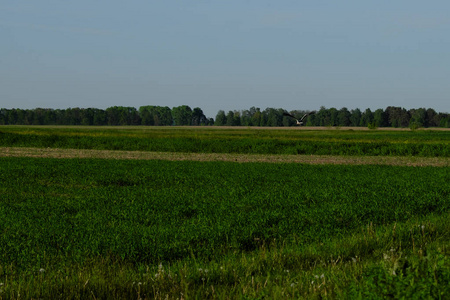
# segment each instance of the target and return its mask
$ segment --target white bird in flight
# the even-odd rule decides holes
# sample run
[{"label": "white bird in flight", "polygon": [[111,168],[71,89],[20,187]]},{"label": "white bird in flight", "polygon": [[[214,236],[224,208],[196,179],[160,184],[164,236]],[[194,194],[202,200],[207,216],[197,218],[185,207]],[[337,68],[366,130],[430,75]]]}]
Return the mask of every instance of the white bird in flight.
[{"label": "white bird in flight", "polygon": [[299,125],[303,125],[304,122],[303,121],[306,117],[310,115],[315,113],[315,111],[310,111],[312,112],[306,113],[299,119],[298,119],[294,116],[286,112],[283,113],[284,116],[287,116],[292,118],[296,120],[296,124]]}]

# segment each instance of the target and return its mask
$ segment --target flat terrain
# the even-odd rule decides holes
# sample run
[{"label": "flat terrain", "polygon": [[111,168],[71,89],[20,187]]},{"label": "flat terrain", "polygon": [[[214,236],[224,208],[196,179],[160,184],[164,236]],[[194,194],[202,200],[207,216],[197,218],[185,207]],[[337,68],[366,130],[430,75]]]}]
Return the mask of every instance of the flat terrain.
[{"label": "flat terrain", "polygon": [[433,130],[322,128],[164,127],[0,126],[0,299],[331,299],[412,299],[445,299],[450,292],[450,130]]}]

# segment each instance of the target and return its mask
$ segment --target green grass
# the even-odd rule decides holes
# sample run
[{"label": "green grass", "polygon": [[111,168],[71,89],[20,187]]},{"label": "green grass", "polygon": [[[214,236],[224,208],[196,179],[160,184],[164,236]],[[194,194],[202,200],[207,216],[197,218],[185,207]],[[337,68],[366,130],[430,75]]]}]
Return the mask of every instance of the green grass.
[{"label": "green grass", "polygon": [[0,298],[167,298],[280,298],[336,298],[419,297],[444,298],[449,294],[450,186],[450,170],[444,167],[419,167],[319,165],[210,162],[137,161],[88,159],[0,158]]},{"label": "green grass", "polygon": [[205,127],[194,128],[172,127],[86,127],[4,126],[0,129],[0,147],[42,147],[84,149],[146,151],[208,153],[287,154],[346,155],[364,155],[442,157],[450,157],[450,131],[433,131],[429,130],[403,131],[375,130],[376,131],[330,130],[266,129],[224,129]]}]

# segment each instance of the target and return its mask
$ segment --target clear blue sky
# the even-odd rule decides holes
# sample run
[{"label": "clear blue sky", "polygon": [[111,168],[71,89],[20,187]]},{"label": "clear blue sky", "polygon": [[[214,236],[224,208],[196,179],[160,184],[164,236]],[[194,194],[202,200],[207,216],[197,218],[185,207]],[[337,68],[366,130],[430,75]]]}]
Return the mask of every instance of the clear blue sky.
[{"label": "clear blue sky", "polygon": [[263,0],[191,1],[133,1],[100,0],[56,1],[42,0],[38,1],[2,0],[0,4],[0,108],[48,108],[91,107],[104,109],[114,105],[136,107],[148,105],[200,107],[208,117],[215,117],[218,111],[241,110],[252,107],[314,110],[322,107],[376,109],[392,105],[407,108],[433,108],[439,112],[450,112],[450,1],[320,1],[267,1]]}]

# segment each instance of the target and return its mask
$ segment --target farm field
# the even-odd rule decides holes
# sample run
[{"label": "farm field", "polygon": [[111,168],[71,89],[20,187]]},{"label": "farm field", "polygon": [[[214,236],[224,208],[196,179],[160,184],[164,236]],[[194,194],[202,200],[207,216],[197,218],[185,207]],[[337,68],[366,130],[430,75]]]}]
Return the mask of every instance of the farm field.
[{"label": "farm field", "polygon": [[1,126],[0,131],[0,147],[22,147],[109,150],[167,152],[202,153],[264,154],[319,155],[396,156],[450,157],[450,130],[342,130],[338,129],[316,130],[305,127],[276,129],[266,128],[256,128],[182,127],[92,127],[74,126],[70,127],[40,126]]},{"label": "farm field", "polygon": [[[403,297],[444,298],[450,294],[450,215],[449,132],[421,131],[260,130],[194,129],[80,128],[0,127],[0,298],[117,298],[185,299],[194,298],[242,299],[355,298]],[[315,143],[317,152],[300,155],[284,153],[277,148],[285,142],[293,148],[309,139]],[[387,155],[375,154],[360,145],[372,143],[383,145]],[[146,142],[159,136],[163,147],[176,143],[172,151],[162,148],[150,152],[157,143]],[[241,138],[255,143],[257,151],[242,151]],[[62,140],[72,146],[80,142],[83,147],[63,147]],[[334,147],[342,147],[337,154],[329,150]],[[104,143],[100,148],[95,143],[96,137]],[[205,143],[215,151],[203,151]],[[192,142],[183,149],[182,140]],[[139,145],[135,151],[129,149],[133,143]],[[359,149],[359,155],[349,154]]]}]

